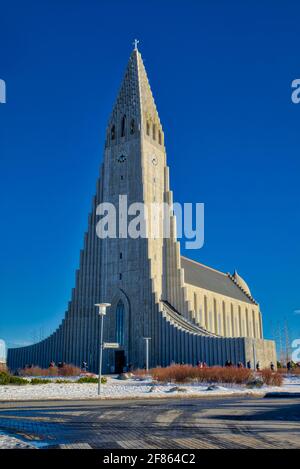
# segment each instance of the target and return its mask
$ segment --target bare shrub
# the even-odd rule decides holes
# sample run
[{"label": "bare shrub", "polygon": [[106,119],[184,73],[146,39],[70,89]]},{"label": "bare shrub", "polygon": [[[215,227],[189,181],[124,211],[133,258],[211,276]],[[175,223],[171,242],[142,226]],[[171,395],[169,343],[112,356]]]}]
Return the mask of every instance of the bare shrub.
[{"label": "bare shrub", "polygon": [[175,364],[168,367],[162,368],[164,367],[159,367],[149,370],[149,372],[153,378],[160,382],[164,382],[185,383],[192,380],[196,378],[196,368],[190,365],[181,365]]},{"label": "bare shrub", "polygon": [[58,369],[58,374],[61,376],[77,376],[81,374],[81,369],[78,367],[72,364],[65,364],[64,366]]},{"label": "bare shrub", "polygon": [[76,376],[80,375],[81,371],[80,368],[75,366],[71,364],[67,364],[60,368],[59,368],[55,366],[47,368],[41,368],[36,366],[29,368],[25,368],[21,370],[20,371],[20,375],[23,376]]},{"label": "bare shrub", "polygon": [[33,367],[21,369],[19,373],[22,376],[48,376],[48,369],[43,369],[39,367],[35,366]]},{"label": "bare shrub", "polygon": [[164,368],[159,367],[149,370],[149,372],[153,378],[160,382],[167,383],[165,382],[184,383],[193,381],[211,383],[223,383],[242,384],[246,384],[252,375],[252,371],[244,368],[230,367],[217,367],[219,366],[202,368],[189,365],[180,365],[176,364]]},{"label": "bare shrub", "polygon": [[283,382],[283,374],[279,372],[273,372],[269,369],[263,369],[260,373],[264,384],[272,386],[281,386]]},{"label": "bare shrub", "polygon": [[243,368],[231,367],[222,367],[214,366],[216,367],[202,368],[197,368],[198,372],[198,380],[202,382],[217,383],[242,384],[247,383],[250,378],[252,374],[251,370]]},{"label": "bare shrub", "polygon": [[278,373],[285,375],[285,374],[288,375],[288,374],[293,375],[300,375],[300,366],[299,368],[298,366],[293,368],[289,371],[288,372],[287,368],[278,368]]},{"label": "bare shrub", "polygon": [[46,371],[45,376],[57,376],[58,374],[58,368],[55,366],[51,367],[49,367],[49,368],[44,371]]}]

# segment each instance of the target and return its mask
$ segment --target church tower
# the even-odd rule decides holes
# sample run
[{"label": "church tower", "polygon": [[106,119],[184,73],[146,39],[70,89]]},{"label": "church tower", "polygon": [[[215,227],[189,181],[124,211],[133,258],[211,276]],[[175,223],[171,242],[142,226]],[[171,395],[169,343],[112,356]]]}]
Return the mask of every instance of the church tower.
[{"label": "church tower", "polygon": [[[112,203],[119,214],[121,209],[120,204],[125,196],[128,207],[140,202],[144,204],[148,214],[143,220],[149,237],[133,239],[128,235],[126,223],[116,239],[103,239],[101,262],[102,269],[101,301],[110,301],[112,305],[111,311],[118,311],[118,315],[112,314],[107,317],[109,324],[107,332],[109,340],[122,337],[124,344],[124,357],[135,365],[139,362],[139,357],[144,355],[143,337],[151,335],[153,316],[161,306],[161,300],[170,305],[188,319],[190,306],[187,299],[183,272],[181,268],[180,249],[176,236],[176,221],[172,211],[161,211],[156,219],[157,227],[152,226],[155,221],[150,217],[152,203],[161,206],[165,204],[172,205],[172,194],[169,187],[169,169],[166,163],[166,150],[164,144],[164,134],[140,52],[136,46],[130,57],[122,84],[107,127],[103,173],[103,203]],[[170,228],[170,237],[163,238],[163,222]],[[113,362],[113,352],[109,352],[111,357],[108,362]],[[124,330],[117,330],[122,326]],[[122,224],[120,220],[119,231]]]}]

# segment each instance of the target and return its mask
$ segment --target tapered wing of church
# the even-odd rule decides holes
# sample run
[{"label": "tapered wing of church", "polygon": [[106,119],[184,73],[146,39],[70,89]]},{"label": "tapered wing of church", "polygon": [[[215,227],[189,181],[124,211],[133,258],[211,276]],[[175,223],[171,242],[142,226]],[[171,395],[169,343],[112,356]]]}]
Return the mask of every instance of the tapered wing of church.
[{"label": "tapered wing of church", "polygon": [[84,237],[84,246],[80,253],[80,263],[70,301],[62,323],[52,335],[38,343],[25,347],[8,350],[8,364],[12,370],[30,364],[47,367],[51,361],[71,363],[80,366],[84,360],[91,371],[97,371],[100,345],[100,321],[95,304],[101,302],[111,303],[104,320],[104,341],[119,343],[119,348],[105,350],[103,362],[105,372],[119,372],[129,363],[134,368],[145,366],[145,337],[151,338],[149,346],[150,366],[165,366],[174,362],[196,364],[199,360],[210,365],[223,365],[228,359],[234,364],[251,362],[252,366],[259,361],[263,368],[276,360],[274,341],[263,340],[262,318],[258,303],[254,299],[246,282],[235,272],[231,275],[181,256],[179,243],[176,237],[176,218],[171,210],[169,214],[170,237],[140,237],[135,239],[123,236],[99,238],[96,229],[99,218],[97,207],[102,203],[111,203],[119,210],[120,195],[127,195],[127,206],[138,201],[147,205],[153,202],[172,204],[172,200],[163,131],[140,52],[135,48],[130,57],[122,84],[107,127],[104,155],[88,221],[88,229]]}]

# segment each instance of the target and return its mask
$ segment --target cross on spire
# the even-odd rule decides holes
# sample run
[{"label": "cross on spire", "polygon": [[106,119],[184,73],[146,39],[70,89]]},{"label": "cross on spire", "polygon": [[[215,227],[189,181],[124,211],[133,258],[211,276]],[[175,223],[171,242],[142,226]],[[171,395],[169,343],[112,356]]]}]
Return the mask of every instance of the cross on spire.
[{"label": "cross on spire", "polygon": [[134,50],[138,50],[138,43],[141,42],[137,39],[135,39],[133,43],[134,47]]}]

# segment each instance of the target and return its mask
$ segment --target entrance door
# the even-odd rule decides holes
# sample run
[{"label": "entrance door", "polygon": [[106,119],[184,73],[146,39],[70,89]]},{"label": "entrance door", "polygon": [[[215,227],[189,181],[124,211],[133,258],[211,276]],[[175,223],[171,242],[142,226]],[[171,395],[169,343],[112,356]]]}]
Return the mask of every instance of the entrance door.
[{"label": "entrance door", "polygon": [[118,374],[122,373],[126,363],[125,354],[124,350],[117,350],[119,351],[115,351],[115,373],[119,373]]}]

